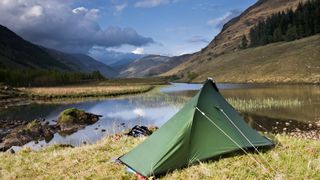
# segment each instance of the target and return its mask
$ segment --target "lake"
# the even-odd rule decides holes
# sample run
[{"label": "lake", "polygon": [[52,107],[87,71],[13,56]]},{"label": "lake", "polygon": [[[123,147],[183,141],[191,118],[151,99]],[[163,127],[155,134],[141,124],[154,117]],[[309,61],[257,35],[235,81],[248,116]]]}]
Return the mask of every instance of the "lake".
[{"label": "lake", "polygon": [[[195,95],[202,86],[201,84],[172,83],[174,84],[143,94],[114,98],[90,100],[75,103],[71,101],[67,100],[56,103],[41,103],[9,108],[0,110],[0,118],[10,120],[27,120],[39,118],[44,118],[52,124],[62,110],[73,107],[104,116],[98,122],[85,128],[71,135],[62,136],[57,133],[51,141],[47,143],[45,141],[37,142],[31,142],[26,145],[34,149],[45,146],[59,143],[77,146],[84,144],[93,143],[108,135],[121,132],[136,125],[155,126],[160,126],[172,117],[191,97]],[[320,86],[312,85],[287,85],[245,84],[218,84],[219,89],[229,102],[240,111],[250,125],[257,130],[279,133],[296,129],[307,130],[317,128],[309,124],[320,121]]]}]

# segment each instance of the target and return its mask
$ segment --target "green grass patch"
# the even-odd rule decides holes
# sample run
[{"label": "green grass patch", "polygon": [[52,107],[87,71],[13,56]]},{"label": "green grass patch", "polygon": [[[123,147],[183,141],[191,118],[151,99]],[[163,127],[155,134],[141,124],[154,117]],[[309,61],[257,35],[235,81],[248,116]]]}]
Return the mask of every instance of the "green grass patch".
[{"label": "green grass patch", "polygon": [[[35,152],[26,149],[16,154],[4,153],[0,153],[0,179],[15,179],[19,178],[34,179],[81,179],[85,178],[100,179],[136,179],[135,175],[127,173],[124,165],[113,162],[113,159],[118,157],[129,151],[144,140],[144,138],[134,138],[122,136],[119,140],[110,136],[95,144],[73,148],[66,146],[59,146],[57,145]],[[304,140],[280,135],[274,136],[279,143],[275,148],[261,155],[253,154],[253,157],[260,161],[267,160],[275,171],[270,169],[264,170],[252,160],[250,156],[246,155],[237,155],[215,161],[204,162],[189,166],[188,168],[180,169],[168,174],[160,178],[167,179],[278,179],[320,179],[320,141]],[[268,167],[266,163],[263,164]]]},{"label": "green grass patch", "polygon": [[238,110],[248,112],[261,109],[283,108],[292,107],[299,107],[303,105],[303,102],[297,99],[276,99],[272,98],[256,99],[249,99],[231,98],[227,98],[227,101],[234,107]]}]

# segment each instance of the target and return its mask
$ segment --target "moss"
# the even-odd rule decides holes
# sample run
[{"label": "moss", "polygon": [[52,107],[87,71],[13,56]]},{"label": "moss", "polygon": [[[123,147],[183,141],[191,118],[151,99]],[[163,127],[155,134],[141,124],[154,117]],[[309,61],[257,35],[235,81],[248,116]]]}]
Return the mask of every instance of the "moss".
[{"label": "moss", "polygon": [[86,116],[86,112],[82,110],[79,110],[75,108],[70,108],[68,109],[67,109],[60,113],[59,117],[58,118],[58,124],[68,124],[73,123],[80,120],[81,119],[83,118],[80,118]]},{"label": "moss", "polygon": [[39,126],[40,125],[42,124],[37,120],[34,120],[30,122],[26,125],[25,130],[30,130],[34,128]]}]

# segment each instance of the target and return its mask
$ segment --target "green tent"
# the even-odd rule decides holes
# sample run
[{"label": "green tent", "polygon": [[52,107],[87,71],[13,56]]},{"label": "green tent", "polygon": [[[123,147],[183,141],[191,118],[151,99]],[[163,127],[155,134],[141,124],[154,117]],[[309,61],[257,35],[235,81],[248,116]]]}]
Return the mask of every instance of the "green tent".
[{"label": "green tent", "polygon": [[257,148],[273,146],[273,143],[248,126],[241,116],[237,112],[224,98],[219,92],[218,88],[212,80],[208,79],[198,94],[194,97],[177,113],[160,128],[147,139],[128,153],[119,158],[120,161],[138,173],[146,177],[166,173],[173,170],[202,160],[206,160],[224,154],[239,150],[243,150],[254,147]]}]

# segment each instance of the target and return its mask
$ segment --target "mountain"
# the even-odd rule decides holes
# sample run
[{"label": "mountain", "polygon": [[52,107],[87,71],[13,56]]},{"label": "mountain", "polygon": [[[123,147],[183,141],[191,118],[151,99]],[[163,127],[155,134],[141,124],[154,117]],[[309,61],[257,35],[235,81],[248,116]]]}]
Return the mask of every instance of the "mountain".
[{"label": "mountain", "polygon": [[140,56],[136,58],[130,57],[131,58],[126,58],[119,60],[114,63],[109,65],[109,66],[118,71],[119,74],[122,70],[123,70],[127,68],[129,65],[130,64],[136,60],[141,58],[145,56]]},{"label": "mountain", "polygon": [[145,56],[146,55],[140,54],[128,53],[120,52],[98,48],[92,48],[94,49],[90,50],[89,55],[95,59],[115,69],[118,69],[122,67],[122,66],[130,63],[137,59],[139,59]]},{"label": "mountain", "polygon": [[117,75],[117,72],[115,71],[109,66],[101,62],[96,60],[89,56],[84,54],[70,54],[50,49],[45,49],[46,53],[47,52],[53,57],[74,71],[81,72],[85,72],[89,73],[95,71],[100,71],[101,74],[106,77],[113,77]]},{"label": "mountain", "polygon": [[119,74],[120,77],[142,77],[155,76],[165,72],[169,70],[182,63],[187,57],[191,56],[187,54],[187,55],[172,57],[163,56],[157,55],[149,55],[142,58],[136,60],[124,67]]},{"label": "mountain", "polygon": [[44,69],[68,70],[72,70],[69,67],[57,60],[52,57],[40,47],[33,44],[27,41],[20,37],[16,34],[5,27],[0,25],[0,67],[4,68],[21,68]]},{"label": "mountain", "polygon": [[260,21],[269,17],[274,13],[285,11],[291,8],[295,10],[299,2],[306,2],[298,0],[259,0],[237,17],[232,19],[224,25],[222,31],[211,41],[209,45],[193,55],[183,63],[163,74],[163,76],[176,76],[180,77],[182,81],[194,81],[198,82],[203,81],[206,77],[211,76],[216,80],[220,82],[304,82],[313,83],[319,81],[320,71],[319,72],[320,62],[319,57],[320,48],[318,35],[291,42],[282,42],[254,48],[250,48],[243,50],[239,49],[240,41],[244,34],[248,37],[250,29]]},{"label": "mountain", "polygon": [[113,77],[117,74],[112,68],[94,59],[89,56],[82,54],[70,54],[49,49],[35,45],[25,40],[7,28],[0,25],[0,68],[7,68],[11,69],[26,68],[34,69],[55,70],[70,71],[83,72],[87,72],[100,71],[100,73],[106,77]]}]

